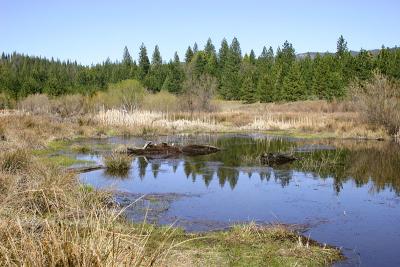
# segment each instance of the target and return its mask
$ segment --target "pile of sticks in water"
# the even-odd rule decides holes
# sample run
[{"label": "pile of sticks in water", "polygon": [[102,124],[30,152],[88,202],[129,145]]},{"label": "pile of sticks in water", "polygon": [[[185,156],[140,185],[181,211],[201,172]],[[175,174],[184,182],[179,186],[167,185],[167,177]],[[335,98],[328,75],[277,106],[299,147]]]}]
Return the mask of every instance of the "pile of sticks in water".
[{"label": "pile of sticks in water", "polygon": [[[216,147],[208,145],[197,145],[195,144],[183,146],[176,146],[173,144],[171,145],[166,143],[154,144],[152,142],[148,142],[141,148],[127,148],[125,152],[129,155],[136,155],[150,157],[165,158],[176,157],[181,155],[190,156],[206,155],[218,152],[220,149]],[[260,156],[261,163],[271,166],[275,165],[279,165],[291,162],[298,159],[292,155],[280,153],[265,153]]]},{"label": "pile of sticks in water", "polygon": [[131,155],[152,156],[172,157],[181,155],[190,156],[205,155],[215,153],[221,150],[217,147],[206,145],[188,145],[180,147],[181,146],[175,146],[174,144],[170,145],[166,143],[156,144],[151,143],[153,142],[148,142],[141,148],[127,148],[126,150],[127,154]]}]

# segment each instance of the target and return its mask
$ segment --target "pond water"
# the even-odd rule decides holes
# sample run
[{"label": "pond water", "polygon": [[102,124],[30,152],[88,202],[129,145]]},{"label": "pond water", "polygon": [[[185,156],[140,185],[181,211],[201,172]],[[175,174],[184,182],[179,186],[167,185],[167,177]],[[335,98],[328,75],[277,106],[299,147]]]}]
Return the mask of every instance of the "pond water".
[{"label": "pond water", "polygon": [[[167,159],[151,159],[143,157],[137,157],[133,159],[131,168],[128,173],[116,174],[109,173],[105,170],[98,170],[80,175],[81,182],[100,188],[111,188],[118,191],[117,200],[123,203],[130,203],[139,196],[146,194],[138,208],[127,212],[127,216],[134,220],[143,220],[144,216],[148,220],[163,224],[174,224],[185,228],[190,231],[203,231],[225,228],[234,223],[254,221],[258,223],[284,223],[305,225],[309,228],[304,234],[320,242],[341,247],[348,260],[337,264],[337,266],[400,266],[400,146],[390,142],[344,140],[305,140],[290,138],[279,138],[260,134],[250,135],[228,135],[186,135],[157,137],[151,141],[181,144],[211,144],[219,147],[223,150],[213,155]],[[291,152],[301,159],[289,164],[272,167],[261,166],[258,156],[263,152]],[[93,146],[104,144],[114,146],[118,145],[141,146],[146,140],[139,138],[117,138],[78,141]],[[79,154],[76,158],[101,162],[102,153],[88,154]]]}]

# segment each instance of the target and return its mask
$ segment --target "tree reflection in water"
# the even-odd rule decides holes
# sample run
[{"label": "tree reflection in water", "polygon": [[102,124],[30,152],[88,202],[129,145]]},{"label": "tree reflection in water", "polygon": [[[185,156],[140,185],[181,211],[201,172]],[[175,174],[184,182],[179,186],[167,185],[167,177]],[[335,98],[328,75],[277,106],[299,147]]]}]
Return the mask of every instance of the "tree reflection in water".
[{"label": "tree reflection in water", "polygon": [[[207,188],[213,179],[217,179],[222,189],[227,182],[233,191],[237,185],[241,172],[253,180],[255,172],[261,181],[268,181],[272,178],[284,187],[288,185],[292,180],[295,172],[303,172],[313,179],[323,179],[332,178],[335,192],[340,193],[343,183],[353,179],[356,186],[360,187],[372,181],[371,192],[378,192],[388,187],[400,195],[400,146],[391,142],[366,142],[319,140],[292,140],[285,138],[274,138],[222,137],[210,140],[212,145],[222,148],[219,153],[203,156],[175,159],[168,164],[171,168],[172,173],[176,172],[178,168],[182,168],[187,178],[194,182],[201,177]],[[286,165],[271,168],[260,165],[259,156],[266,152],[292,152],[302,159]],[[143,178],[150,163],[154,178],[157,177],[161,166],[164,162],[150,160],[138,156],[137,160],[139,177]],[[316,145],[316,149],[304,152],[301,147],[311,145]],[[321,150],[318,146],[323,148],[328,145],[337,149]]]}]

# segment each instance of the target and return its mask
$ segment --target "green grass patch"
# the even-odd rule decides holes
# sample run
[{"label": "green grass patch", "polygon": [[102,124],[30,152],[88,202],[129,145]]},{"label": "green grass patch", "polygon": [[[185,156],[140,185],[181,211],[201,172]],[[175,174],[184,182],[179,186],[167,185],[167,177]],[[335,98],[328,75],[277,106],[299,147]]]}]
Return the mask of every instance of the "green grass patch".
[{"label": "green grass patch", "polygon": [[45,157],[41,157],[40,160],[54,164],[60,166],[64,167],[68,167],[77,164],[87,164],[94,163],[91,161],[83,160],[79,160],[69,156],[63,155],[54,155],[56,156]]},{"label": "green grass patch", "polygon": [[[329,265],[343,258],[340,250],[332,247],[320,245],[320,244],[303,236],[299,235],[287,226],[278,225],[274,226],[259,226],[253,223],[235,226],[231,230],[191,234],[175,228],[170,238],[175,242],[180,244],[176,249],[179,256],[188,260],[184,265],[195,266],[324,266]],[[158,237],[166,236],[164,227],[156,227],[151,230],[153,234],[150,238],[147,248],[157,248],[157,245],[160,241]],[[172,256],[172,261],[167,264],[176,264]],[[160,231],[160,235],[155,233]],[[171,254],[176,253],[173,250]]]},{"label": "green grass patch", "polygon": [[89,146],[85,145],[83,145],[75,144],[71,146],[71,149],[73,152],[86,154],[90,152],[91,152],[91,148]]},{"label": "green grass patch", "polygon": [[70,149],[71,143],[70,141],[60,140],[55,140],[57,141],[52,141],[47,144],[46,148],[33,150],[32,153],[33,155],[40,156],[48,156],[48,155],[62,151],[67,151]]}]

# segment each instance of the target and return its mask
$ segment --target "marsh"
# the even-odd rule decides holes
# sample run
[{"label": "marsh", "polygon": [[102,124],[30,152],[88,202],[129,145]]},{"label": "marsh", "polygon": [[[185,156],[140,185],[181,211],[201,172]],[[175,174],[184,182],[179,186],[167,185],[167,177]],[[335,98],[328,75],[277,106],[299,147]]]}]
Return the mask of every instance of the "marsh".
[{"label": "marsh", "polygon": [[[173,142],[179,144],[210,144],[222,148],[220,152],[211,155],[170,159],[148,159],[144,157],[135,157],[128,175],[123,178],[107,174],[103,169],[79,175],[81,182],[99,188],[111,188],[117,192],[127,195],[132,194],[131,201],[141,195],[154,196],[165,196],[142,202],[137,206],[144,211],[140,217],[137,212],[130,212],[132,220],[143,220],[145,216],[153,222],[166,225],[173,224],[194,232],[224,229],[234,224],[253,222],[264,224],[276,223],[302,225],[307,228],[306,235],[320,242],[341,247],[343,252],[348,259],[337,265],[360,264],[364,266],[389,265],[393,266],[400,264],[397,254],[397,246],[400,242],[400,231],[398,227],[400,220],[400,146],[393,142],[326,139],[304,139],[272,136],[261,134],[232,134],[204,135],[181,135],[152,137],[159,142]],[[299,160],[285,165],[270,167],[263,165],[258,158],[264,152],[289,152],[297,156]],[[107,144],[112,146],[121,145],[142,145],[147,141],[142,138],[125,138],[115,137],[101,140],[88,139],[79,141],[91,145]],[[101,162],[101,156],[94,154],[77,154],[77,159]]]}]

